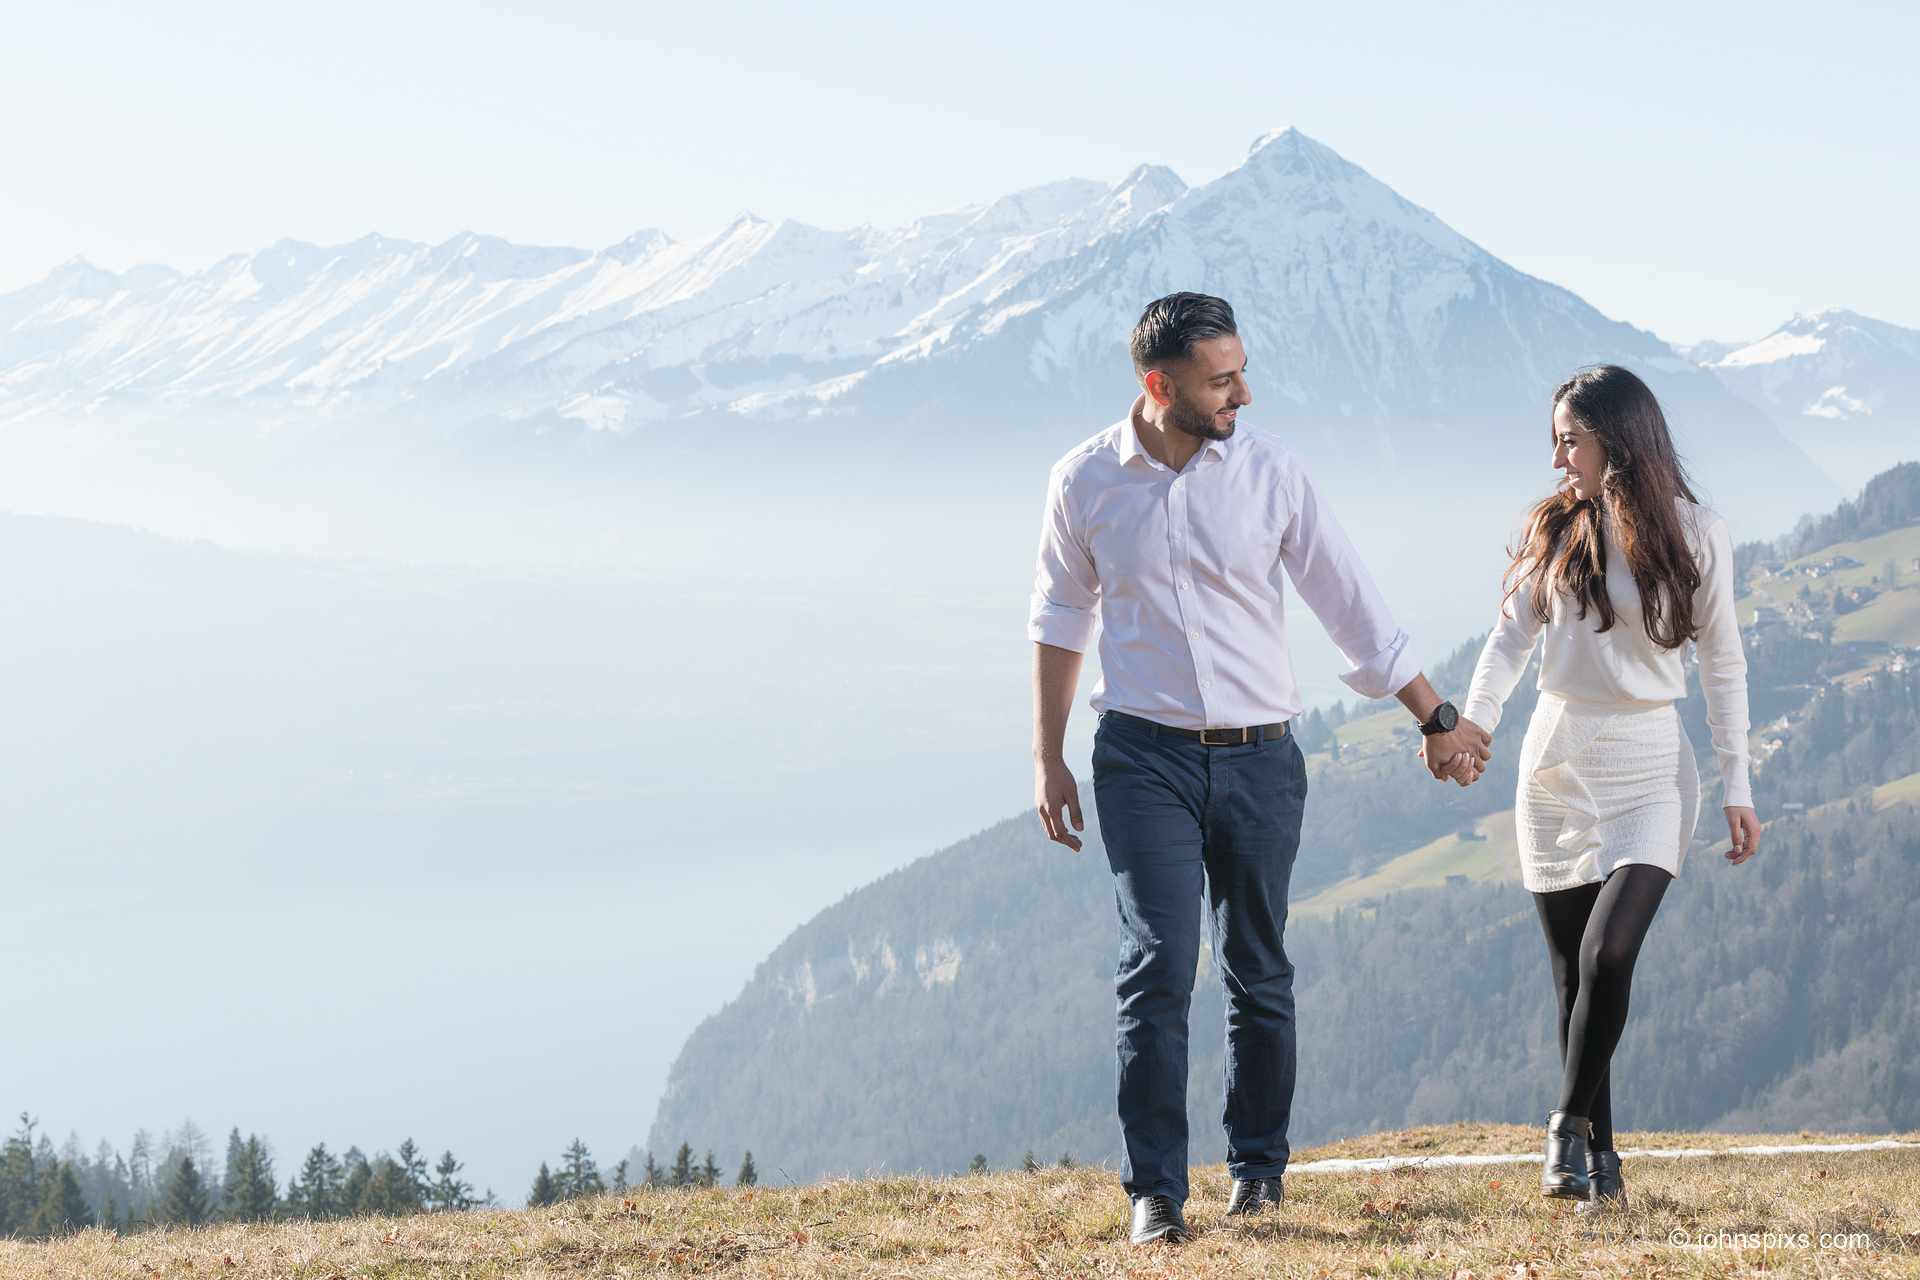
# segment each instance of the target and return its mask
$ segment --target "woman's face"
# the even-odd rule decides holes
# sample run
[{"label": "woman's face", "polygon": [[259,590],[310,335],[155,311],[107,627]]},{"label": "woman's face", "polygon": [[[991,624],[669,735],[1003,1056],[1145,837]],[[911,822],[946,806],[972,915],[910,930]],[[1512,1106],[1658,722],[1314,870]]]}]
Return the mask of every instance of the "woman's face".
[{"label": "woman's face", "polygon": [[1598,437],[1577,423],[1564,400],[1555,406],[1553,418],[1554,449],[1552,465],[1562,473],[1574,497],[1579,500],[1590,500],[1599,497],[1606,460],[1605,450]]}]

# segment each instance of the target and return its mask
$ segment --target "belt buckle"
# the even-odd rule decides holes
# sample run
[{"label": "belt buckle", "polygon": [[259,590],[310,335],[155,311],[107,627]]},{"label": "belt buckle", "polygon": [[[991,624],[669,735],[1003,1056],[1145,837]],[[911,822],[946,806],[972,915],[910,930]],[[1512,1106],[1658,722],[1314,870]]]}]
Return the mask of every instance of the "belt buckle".
[{"label": "belt buckle", "polygon": [[[1213,729],[1203,728],[1200,732],[1200,744],[1205,745],[1245,745],[1248,740],[1248,730],[1244,727],[1237,730],[1231,729]],[[1225,733],[1236,732],[1240,734],[1239,740],[1223,739],[1216,741],[1209,739],[1207,735],[1213,732]]]}]

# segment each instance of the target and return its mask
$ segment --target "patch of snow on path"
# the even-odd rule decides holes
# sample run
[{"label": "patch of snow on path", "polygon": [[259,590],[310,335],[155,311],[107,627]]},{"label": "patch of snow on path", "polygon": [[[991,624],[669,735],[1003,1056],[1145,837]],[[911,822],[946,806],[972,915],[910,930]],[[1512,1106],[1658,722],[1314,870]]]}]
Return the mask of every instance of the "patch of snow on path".
[{"label": "patch of snow on path", "polygon": [[[1414,1157],[1333,1158],[1288,1165],[1287,1173],[1340,1173],[1384,1171],[1407,1167],[1491,1165],[1509,1163],[1544,1163],[1543,1153],[1522,1154],[1439,1155]],[[1824,1153],[1920,1148],[1920,1144],[1883,1139],[1868,1143],[1779,1145],[1731,1147],[1717,1150],[1701,1148],[1663,1149],[1627,1149],[1619,1152],[1622,1159],[1638,1157],[1676,1158],[1699,1158],[1720,1155],[1770,1155]]]}]

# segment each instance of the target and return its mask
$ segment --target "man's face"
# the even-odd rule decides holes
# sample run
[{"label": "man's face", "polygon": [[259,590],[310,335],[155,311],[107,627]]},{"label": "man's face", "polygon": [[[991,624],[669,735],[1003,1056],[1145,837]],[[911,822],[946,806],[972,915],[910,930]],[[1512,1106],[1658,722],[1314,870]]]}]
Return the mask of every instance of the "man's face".
[{"label": "man's face", "polygon": [[1239,337],[1227,336],[1198,342],[1187,360],[1172,362],[1147,374],[1148,392],[1165,410],[1165,423],[1203,440],[1226,440],[1233,435],[1237,410],[1253,401],[1245,375],[1247,360]]}]

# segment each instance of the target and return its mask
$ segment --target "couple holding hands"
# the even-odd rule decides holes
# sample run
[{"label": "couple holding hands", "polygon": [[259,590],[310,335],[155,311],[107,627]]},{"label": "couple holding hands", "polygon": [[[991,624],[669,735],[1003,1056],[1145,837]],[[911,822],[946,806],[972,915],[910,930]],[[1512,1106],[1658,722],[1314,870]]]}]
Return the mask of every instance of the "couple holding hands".
[{"label": "couple holding hands", "polygon": [[1302,710],[1289,659],[1283,573],[1353,666],[1341,679],[1365,698],[1396,697],[1420,725],[1422,760],[1434,778],[1470,786],[1483,772],[1505,700],[1539,647],[1539,701],[1521,745],[1515,811],[1521,878],[1539,910],[1558,1002],[1563,1074],[1545,1128],[1542,1191],[1590,1212],[1626,1202],[1613,1130],[1609,1062],[1625,1025],[1634,960],[1695,831],[1702,783],[1674,702],[1685,696],[1684,645],[1695,643],[1734,865],[1756,852],[1760,831],[1748,780],[1746,666],[1735,616],[1732,548],[1726,521],[1695,501],[1654,394],[1632,372],[1609,365],[1580,370],[1552,392],[1551,458],[1563,481],[1529,512],[1493,628],[1461,709],[1439,696],[1300,460],[1273,436],[1235,424],[1251,397],[1232,307],[1209,295],[1178,292],[1150,303],[1131,334],[1131,354],[1141,391],[1127,417],[1073,448],[1050,469],[1028,628],[1035,646],[1035,804],[1048,837],[1077,851],[1084,826],[1075,778],[1063,759],[1064,730],[1096,615],[1101,625],[1092,782],[1122,929],[1117,991],[1118,1107],[1134,1243],[1186,1240],[1188,1011],[1198,960],[1201,901],[1227,998],[1224,1116],[1233,1216],[1281,1206],[1296,1062],[1293,975],[1283,939],[1307,785],[1303,756],[1287,723]]}]

